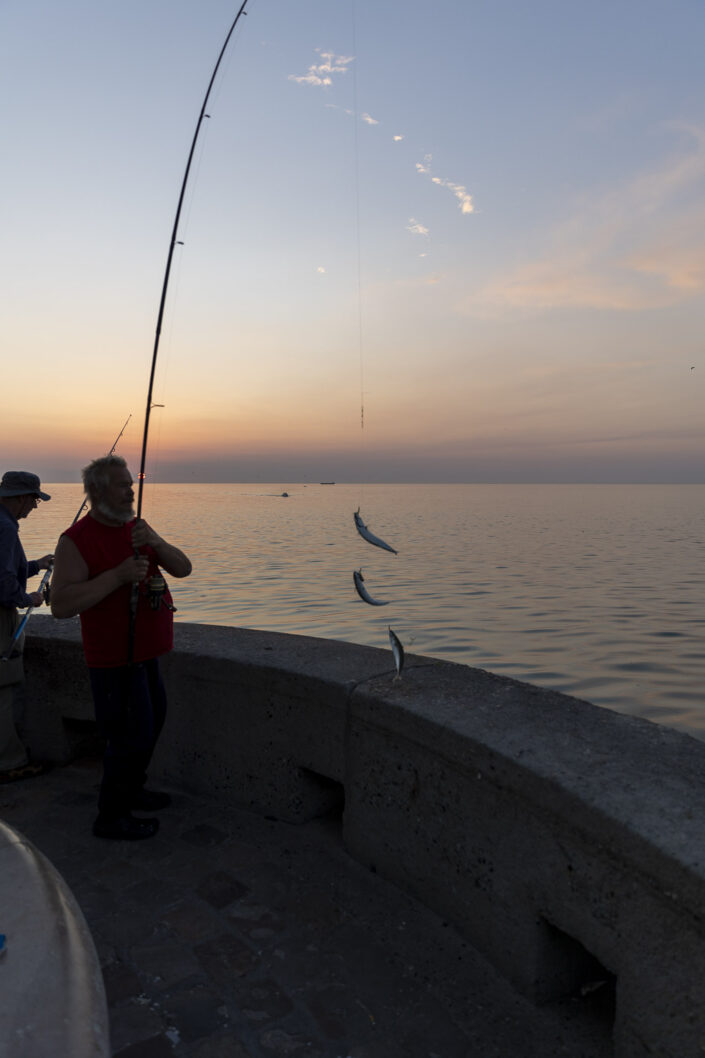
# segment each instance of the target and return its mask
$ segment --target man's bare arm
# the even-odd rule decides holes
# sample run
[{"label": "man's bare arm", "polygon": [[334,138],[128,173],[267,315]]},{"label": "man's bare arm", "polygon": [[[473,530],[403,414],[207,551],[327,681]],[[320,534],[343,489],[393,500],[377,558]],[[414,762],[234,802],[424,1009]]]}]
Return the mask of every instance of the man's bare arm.
[{"label": "man's bare arm", "polygon": [[95,605],[122,585],[141,580],[147,575],[148,560],[144,555],[137,558],[131,556],[112,568],[90,579],[87,565],[72,540],[62,535],[56,548],[50,597],[51,611],[54,617],[61,618],[72,617]]}]

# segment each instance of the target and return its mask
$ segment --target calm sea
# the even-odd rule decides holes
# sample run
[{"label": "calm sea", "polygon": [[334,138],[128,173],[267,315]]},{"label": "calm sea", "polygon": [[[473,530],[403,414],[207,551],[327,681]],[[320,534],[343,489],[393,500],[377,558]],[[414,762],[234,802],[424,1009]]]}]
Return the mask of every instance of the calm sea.
[{"label": "calm sea", "polygon": [[[388,648],[387,627],[390,623],[408,651],[461,662],[570,693],[606,707],[663,722],[705,738],[705,485],[299,485],[285,484],[151,485],[145,488],[143,514],[160,533],[190,554],[195,568],[190,579],[172,584],[179,620],[307,634]],[[59,532],[71,522],[81,501],[80,485],[46,485],[53,498],[22,524],[22,538],[29,558],[53,549]],[[365,543],[354,529],[353,514],[358,507],[368,527],[399,550],[396,556]],[[369,595],[389,604],[374,608],[361,601],[353,588],[353,570],[362,569]]]}]

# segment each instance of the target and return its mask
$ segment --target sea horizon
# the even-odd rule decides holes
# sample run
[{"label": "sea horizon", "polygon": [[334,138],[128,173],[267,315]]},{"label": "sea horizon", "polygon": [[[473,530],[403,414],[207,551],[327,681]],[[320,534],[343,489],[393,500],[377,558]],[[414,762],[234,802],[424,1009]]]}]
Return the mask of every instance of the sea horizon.
[{"label": "sea horizon", "polygon": [[[377,481],[366,479],[340,479],[325,481],[313,479],[274,477],[268,479],[262,478],[217,479],[208,477],[198,479],[174,478],[153,478],[146,476],[144,485],[204,485],[232,484],[237,485],[271,485],[280,484],[333,486],[337,485],[360,486],[366,485],[383,486],[419,486],[430,487],[450,485],[465,486],[546,486],[550,485],[563,486],[654,486],[665,487],[700,486],[705,485],[705,479],[696,481],[651,480],[637,481],[629,479],[608,481],[604,480],[529,480],[531,481],[490,479],[469,481],[463,480],[398,480],[386,479]],[[78,477],[73,479],[42,479],[44,488],[54,485],[81,485],[80,472]]]},{"label": "sea horizon", "polygon": [[[293,633],[389,648],[387,627],[391,624],[409,653],[459,662],[564,692],[605,707],[665,723],[705,738],[705,613],[705,487],[699,483],[431,483],[335,483],[279,481],[201,483],[144,482],[143,515],[162,535],[185,550],[194,562],[193,576],[170,584],[177,608],[176,620]],[[48,552],[75,515],[83,497],[80,483],[46,483],[51,499],[21,523],[21,538],[29,558]],[[400,552],[395,556],[368,544],[356,531],[352,514],[359,508],[366,526]],[[356,593],[352,576],[362,569],[367,592],[382,606],[368,606]]]}]

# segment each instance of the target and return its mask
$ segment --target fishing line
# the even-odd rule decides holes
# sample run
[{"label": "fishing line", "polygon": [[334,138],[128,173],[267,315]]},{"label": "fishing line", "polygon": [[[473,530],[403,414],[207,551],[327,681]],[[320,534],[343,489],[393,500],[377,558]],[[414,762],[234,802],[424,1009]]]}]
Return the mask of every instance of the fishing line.
[{"label": "fishing line", "polygon": [[[360,188],[359,112],[357,70],[358,64],[356,0],[351,0],[352,52],[354,59],[352,66],[353,117],[354,131],[353,139],[355,162],[355,196],[357,275],[357,323],[360,390],[360,444],[361,466],[364,470],[368,465],[367,452],[367,433],[365,429],[365,361],[366,349],[363,311]],[[370,544],[396,555],[397,551],[368,528],[360,513],[365,497],[365,480],[360,483],[358,508],[354,515],[354,523],[359,535]],[[359,598],[366,604],[374,607],[387,605],[388,600],[381,600],[372,596],[365,586],[363,572],[361,568],[353,572],[353,583]],[[400,679],[404,661],[404,647],[396,634],[388,624],[387,629],[389,642],[397,675],[395,679]]]},{"label": "fishing line", "polygon": [[367,435],[369,431],[365,430],[365,343],[362,283],[362,259],[360,185],[359,115],[357,70],[358,66],[356,0],[351,0],[351,29],[353,61],[352,65],[353,123],[353,147],[355,163],[354,195],[355,217],[357,303],[357,333],[360,398],[360,448],[361,476],[363,480],[359,483],[358,502],[358,513],[365,502],[365,481],[366,475],[364,469],[367,465]]},{"label": "fishing line", "polygon": [[364,336],[362,302],[361,228],[360,192],[359,129],[357,67],[358,63],[357,52],[356,1],[351,0],[352,30],[352,51],[355,58],[352,65],[353,99],[353,144],[355,163],[355,196],[356,265],[357,277],[357,324],[360,394],[360,417],[361,441],[365,441],[364,426],[365,411],[364,404]]}]

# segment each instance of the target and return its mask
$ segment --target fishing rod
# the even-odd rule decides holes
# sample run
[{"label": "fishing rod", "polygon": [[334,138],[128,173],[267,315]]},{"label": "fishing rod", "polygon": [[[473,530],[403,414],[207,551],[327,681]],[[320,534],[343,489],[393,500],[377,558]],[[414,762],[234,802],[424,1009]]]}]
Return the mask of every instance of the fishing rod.
[{"label": "fishing rod", "polygon": [[[107,454],[108,457],[113,454],[132,416],[130,412],[123,426],[116,438],[112,446]],[[71,524],[72,525],[76,523],[87,505],[87,499],[84,495],[83,501]]]},{"label": "fishing rod", "polygon": [[[0,657],[0,662],[4,662],[10,660],[13,648],[22,634],[31,615],[35,607],[29,606],[24,614],[22,619],[16,630],[4,656]],[[37,591],[43,594],[45,593],[53,571],[53,558],[41,581]],[[107,455],[112,455],[129,422],[131,415],[130,413]],[[80,517],[87,504],[85,496],[82,503],[73,519],[71,525],[74,525]]]},{"label": "fishing rod", "polygon": [[182,207],[196,145],[204,118],[210,117],[206,110],[212,88],[225,52],[237,24],[243,14],[248,0],[244,0],[228,32],[216,62],[205,94],[195,130],[181,186],[169,247],[158,313],[148,389],[138,485],[137,518],[141,517],[142,500],[145,471],[147,446],[155,372],[168,286],[175,247],[179,242],[177,238]]},{"label": "fishing rod", "polygon": [[[196,146],[204,118],[210,117],[206,110],[211,91],[227,47],[238,23],[245,10],[248,0],[243,0],[224,41],[211,75],[201,108],[190,149],[182,182],[169,246],[159,306],[149,380],[138,482],[137,519],[141,517],[148,437],[156,365],[168,287],[174,250],[179,241],[177,237],[183,202]],[[128,642],[128,663],[133,663],[135,628],[139,588],[137,581],[132,587],[130,603],[130,620]],[[140,553],[135,548],[135,556]]]}]

